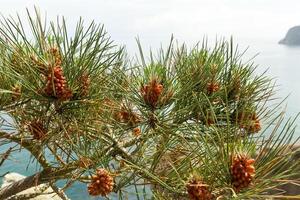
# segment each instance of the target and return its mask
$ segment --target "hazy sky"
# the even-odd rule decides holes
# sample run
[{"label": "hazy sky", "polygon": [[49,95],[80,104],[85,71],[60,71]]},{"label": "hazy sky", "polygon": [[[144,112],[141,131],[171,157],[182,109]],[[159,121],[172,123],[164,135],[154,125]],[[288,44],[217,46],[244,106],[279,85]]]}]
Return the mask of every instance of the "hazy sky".
[{"label": "hazy sky", "polygon": [[282,38],[289,27],[300,24],[300,0],[180,0],[85,0],[42,0],[38,1],[32,0],[1,0],[1,13],[5,15],[14,15],[17,11],[22,16],[25,12],[25,8],[33,9],[34,5],[38,7],[42,13],[47,13],[48,18],[53,18],[57,15],[64,15],[70,24],[74,24],[80,15],[88,21],[94,19],[99,23],[104,23],[107,30],[114,40],[120,44],[125,44],[131,47],[135,44],[135,37],[139,36],[145,45],[158,46],[160,42],[166,42],[172,33],[178,39],[183,41],[192,42],[200,40],[205,35],[211,38],[218,36],[228,36],[232,35],[237,38],[249,39],[253,39],[257,38],[261,39],[272,38],[278,40]]}]

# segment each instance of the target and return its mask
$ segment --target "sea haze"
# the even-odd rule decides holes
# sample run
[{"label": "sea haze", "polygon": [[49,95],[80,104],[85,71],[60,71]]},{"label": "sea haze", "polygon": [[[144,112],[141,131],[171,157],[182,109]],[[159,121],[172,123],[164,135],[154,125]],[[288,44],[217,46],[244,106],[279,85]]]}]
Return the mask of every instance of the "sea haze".
[{"label": "sea haze", "polygon": [[[240,52],[249,47],[244,57],[244,61],[259,53],[252,61],[259,66],[257,72],[261,73],[268,69],[267,76],[276,77],[278,88],[277,97],[283,98],[289,95],[287,102],[283,104],[282,109],[286,106],[286,116],[296,116],[300,109],[300,47],[290,47],[278,44],[279,40],[283,38],[290,27],[300,24],[299,0],[254,0],[250,1],[242,0],[166,0],[162,1],[154,0],[132,0],[128,1],[120,0],[109,1],[101,0],[64,0],[41,1],[35,0],[2,0],[0,13],[6,16],[19,13],[22,20],[26,20],[26,7],[33,13],[33,5],[37,6],[43,14],[47,13],[48,19],[55,20],[57,15],[64,15],[72,31],[81,15],[86,22],[93,20],[97,23],[103,23],[112,39],[119,45],[126,45],[129,54],[133,56],[137,51],[135,40],[136,35],[140,38],[146,54],[151,46],[154,51],[162,44],[166,47],[172,33],[179,43],[185,42],[190,46],[206,37],[210,40],[214,40],[216,36],[229,38],[233,35],[234,43],[239,45]],[[15,172],[25,175],[31,175],[40,169],[35,162],[29,163],[30,154],[23,150],[13,154],[12,158],[4,163],[0,168],[0,175],[9,172]],[[86,184],[76,183],[65,192],[71,200],[83,200],[96,199],[87,194]],[[300,137],[300,129],[295,131]],[[1,146],[0,153],[6,149]]]}]

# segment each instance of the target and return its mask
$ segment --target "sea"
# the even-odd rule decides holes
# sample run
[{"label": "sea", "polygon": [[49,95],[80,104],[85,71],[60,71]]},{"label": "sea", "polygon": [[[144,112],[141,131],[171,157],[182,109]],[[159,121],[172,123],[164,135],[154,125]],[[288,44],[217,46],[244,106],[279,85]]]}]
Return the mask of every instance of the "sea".
[{"label": "sea", "polygon": [[[283,99],[288,96],[286,101],[282,105],[281,109],[285,110],[286,116],[289,117],[295,117],[300,111],[300,47],[292,46],[279,45],[278,42],[281,38],[265,39],[267,38],[249,38],[245,39],[239,39],[235,40],[239,45],[240,50],[248,49],[245,54],[245,60],[255,57],[251,60],[258,65],[257,72],[258,74],[265,71],[268,76],[275,78],[277,87],[276,88],[277,92],[276,97]],[[39,168],[35,162],[29,163],[30,156],[27,151],[22,150],[14,153],[10,159],[5,162],[0,168],[0,176],[8,172],[16,172],[26,176],[31,175],[39,170]],[[76,182],[74,185],[65,191],[66,195],[71,199],[76,200],[105,199],[100,197],[92,197],[88,195],[86,184]],[[300,137],[300,129],[296,128],[296,135]],[[57,186],[62,186],[65,181],[60,181]],[[2,153],[4,150],[3,145],[0,150]],[[298,119],[295,123],[299,124]],[[113,197],[113,199],[117,199],[117,197]],[[0,177],[0,183],[2,180]]]}]

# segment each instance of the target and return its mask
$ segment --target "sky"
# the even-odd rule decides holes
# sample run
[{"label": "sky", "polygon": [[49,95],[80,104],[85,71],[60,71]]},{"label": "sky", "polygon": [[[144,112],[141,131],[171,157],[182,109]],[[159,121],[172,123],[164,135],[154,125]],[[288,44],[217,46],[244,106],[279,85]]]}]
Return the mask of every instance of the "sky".
[{"label": "sky", "polygon": [[130,49],[136,47],[135,38],[138,36],[146,47],[155,47],[168,42],[172,34],[180,41],[184,41],[188,43],[194,43],[200,40],[205,36],[210,38],[221,37],[232,37],[243,40],[250,39],[281,39],[290,27],[300,24],[300,0],[180,0],[83,0],[8,0],[0,0],[1,4],[0,12],[5,16],[19,14],[24,17],[26,8],[32,11],[35,5],[40,11],[42,15],[46,14],[48,19],[55,19],[56,15],[65,16],[69,25],[74,25],[81,15],[87,22],[94,20],[98,23],[104,24],[106,29],[111,36],[118,44],[125,45]]}]

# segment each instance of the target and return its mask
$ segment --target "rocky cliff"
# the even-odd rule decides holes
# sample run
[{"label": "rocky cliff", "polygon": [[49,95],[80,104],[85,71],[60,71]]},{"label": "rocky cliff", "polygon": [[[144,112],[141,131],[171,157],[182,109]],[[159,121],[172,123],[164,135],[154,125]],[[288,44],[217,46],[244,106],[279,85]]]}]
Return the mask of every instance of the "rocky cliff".
[{"label": "rocky cliff", "polygon": [[300,26],[297,26],[290,28],[287,33],[284,39],[281,40],[280,39],[279,44],[289,45],[293,46],[291,45],[298,45],[296,46],[300,45]]}]

